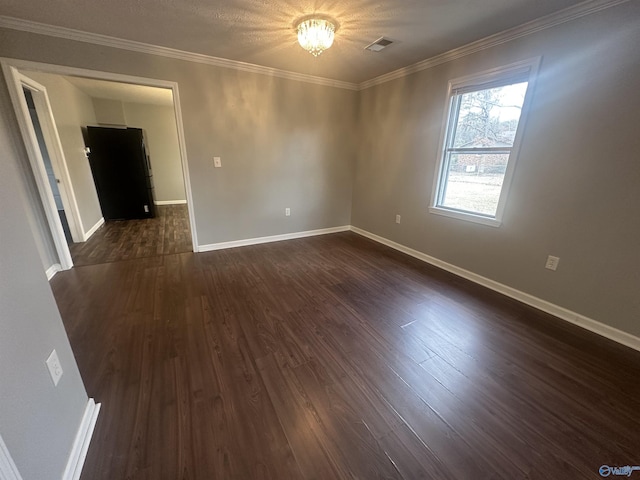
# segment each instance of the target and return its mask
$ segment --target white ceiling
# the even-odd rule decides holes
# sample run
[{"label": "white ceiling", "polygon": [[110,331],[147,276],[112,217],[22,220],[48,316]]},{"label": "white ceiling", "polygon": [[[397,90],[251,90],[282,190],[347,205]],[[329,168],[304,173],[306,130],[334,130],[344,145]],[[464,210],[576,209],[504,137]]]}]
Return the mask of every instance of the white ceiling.
[{"label": "white ceiling", "polygon": [[[0,11],[3,15],[187,51],[337,80],[359,83],[417,62],[582,2],[577,0],[322,0],[295,2],[291,0],[50,0],[0,0]],[[298,47],[293,25],[296,19],[314,12],[332,16],[339,24],[334,46],[316,59]],[[382,36],[395,40],[394,44],[379,53],[365,51],[363,47]]]},{"label": "white ceiling", "polygon": [[170,89],[152,87],[109,81],[98,80],[71,76],[64,76],[64,78],[91,97],[96,98],[115,100],[119,100],[123,102],[149,104],[165,106],[173,106],[173,100],[172,93]]}]

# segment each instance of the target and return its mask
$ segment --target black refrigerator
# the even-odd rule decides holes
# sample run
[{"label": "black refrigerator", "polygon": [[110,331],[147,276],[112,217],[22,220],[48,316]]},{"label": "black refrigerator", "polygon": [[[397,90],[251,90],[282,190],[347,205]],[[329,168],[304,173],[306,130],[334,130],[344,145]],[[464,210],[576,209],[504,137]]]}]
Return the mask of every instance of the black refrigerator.
[{"label": "black refrigerator", "polygon": [[88,126],[87,130],[88,134],[89,160],[103,215],[105,220],[132,219],[150,218],[155,216],[153,177],[150,163],[146,148],[143,130],[136,128],[113,128]]}]

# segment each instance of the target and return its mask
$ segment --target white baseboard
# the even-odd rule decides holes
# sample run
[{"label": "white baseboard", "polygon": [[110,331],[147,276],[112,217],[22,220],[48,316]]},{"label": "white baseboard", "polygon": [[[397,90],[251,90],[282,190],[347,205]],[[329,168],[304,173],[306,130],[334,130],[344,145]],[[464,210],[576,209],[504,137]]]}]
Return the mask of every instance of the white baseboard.
[{"label": "white baseboard", "polygon": [[52,265],[46,270],[46,272],[47,280],[51,280],[55,274],[62,270],[61,264],[57,263]]},{"label": "white baseboard", "polygon": [[163,201],[154,201],[154,204],[157,205],[170,205],[187,204],[187,201],[185,200],[167,200]]},{"label": "white baseboard", "polygon": [[307,231],[297,232],[286,234],[262,237],[212,244],[202,245],[198,246],[198,252],[205,252],[238,247],[260,244],[281,241],[301,238],[348,231],[352,228],[348,225],[335,227]]},{"label": "white baseboard", "polygon": [[100,409],[101,404],[95,404],[94,400],[90,398],[87,403],[84,415],[76,436],[62,479],[63,480],[79,480],[84,463]]},{"label": "white baseboard", "polygon": [[487,278],[436,258],[356,227],[351,226],[351,231],[447,271],[538,309],[597,334],[636,350],[640,351],[640,338],[577,313],[516,289]]},{"label": "white baseboard", "polygon": [[0,479],[5,480],[23,480],[1,436],[0,437]]},{"label": "white baseboard", "polygon": [[105,222],[104,218],[102,216],[91,229],[84,233],[84,237],[83,241],[87,241]]}]

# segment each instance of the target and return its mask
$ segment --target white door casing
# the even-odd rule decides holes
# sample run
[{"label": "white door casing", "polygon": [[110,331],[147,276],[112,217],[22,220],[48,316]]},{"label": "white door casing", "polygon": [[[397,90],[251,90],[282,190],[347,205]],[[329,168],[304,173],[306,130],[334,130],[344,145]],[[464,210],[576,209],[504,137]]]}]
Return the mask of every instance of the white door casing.
[{"label": "white door casing", "polygon": [[0,434],[0,479],[5,480],[22,480],[22,478]]},{"label": "white door casing", "polygon": [[[75,215],[70,205],[69,192],[72,190],[69,177],[52,113],[47,93],[45,87],[23,75],[15,67],[3,65],[6,80],[21,132],[23,138],[42,204],[53,239],[61,268],[65,270],[70,269],[73,264],[51,188],[40,148],[24,95],[23,88],[29,89],[32,93],[48,151],[56,177],[61,179],[60,193],[66,210],[68,204],[72,215],[68,215],[69,225],[75,240],[78,234],[79,216]],[[59,164],[64,164],[64,170]]]}]

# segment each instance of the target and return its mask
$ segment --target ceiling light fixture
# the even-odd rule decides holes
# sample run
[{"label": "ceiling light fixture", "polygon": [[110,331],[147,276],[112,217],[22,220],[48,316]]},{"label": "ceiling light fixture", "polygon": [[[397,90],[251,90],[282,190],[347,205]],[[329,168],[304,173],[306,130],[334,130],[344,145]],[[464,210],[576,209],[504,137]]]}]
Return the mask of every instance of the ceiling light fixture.
[{"label": "ceiling light fixture", "polygon": [[326,19],[318,18],[309,18],[298,23],[297,27],[298,41],[301,46],[315,57],[319,56],[323,51],[331,47],[334,41],[335,27],[334,23]]}]

